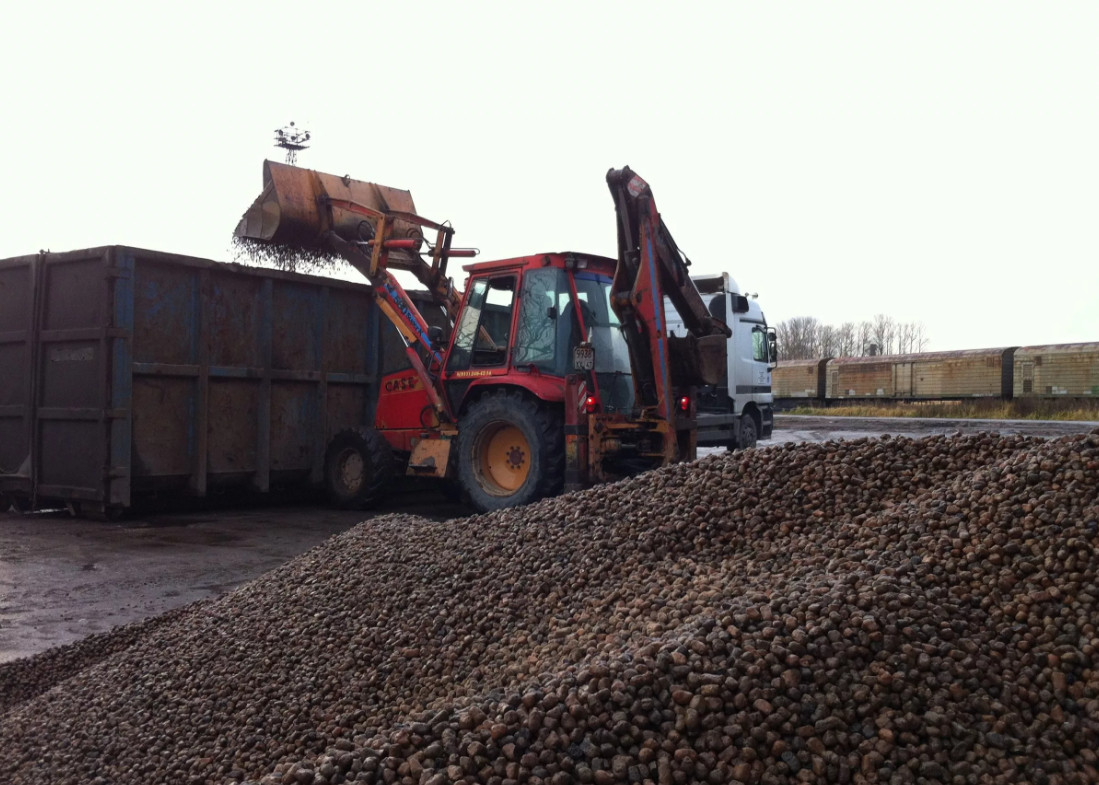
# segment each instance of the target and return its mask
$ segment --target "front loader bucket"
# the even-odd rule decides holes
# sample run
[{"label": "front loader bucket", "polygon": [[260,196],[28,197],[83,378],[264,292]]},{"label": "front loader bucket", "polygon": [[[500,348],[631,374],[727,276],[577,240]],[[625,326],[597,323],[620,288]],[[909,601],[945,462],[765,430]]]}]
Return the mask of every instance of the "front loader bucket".
[{"label": "front loader bucket", "polygon": [[[348,242],[372,240],[376,227],[376,219],[346,210],[330,207],[332,203],[352,203],[381,212],[416,213],[412,198],[408,191],[318,172],[272,161],[265,161],[263,172],[264,187],[260,195],[242,217],[235,231],[237,238],[306,250],[330,251],[324,235],[331,230]],[[423,238],[420,227],[397,218],[389,237],[415,240],[417,249]]]}]

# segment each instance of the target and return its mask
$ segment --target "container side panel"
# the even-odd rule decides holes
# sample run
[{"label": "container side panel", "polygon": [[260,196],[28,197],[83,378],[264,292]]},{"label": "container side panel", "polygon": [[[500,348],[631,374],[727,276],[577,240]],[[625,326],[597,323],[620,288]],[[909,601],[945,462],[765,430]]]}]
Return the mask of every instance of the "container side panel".
[{"label": "container side panel", "polygon": [[26,337],[9,342],[0,343],[0,407],[10,407],[15,406],[24,407],[28,405],[26,383],[29,372],[29,346]]},{"label": "container side panel", "polygon": [[309,471],[315,459],[316,435],[324,426],[321,420],[316,384],[281,382],[273,382],[271,394],[271,468],[272,472]]},{"label": "container side panel", "polygon": [[188,476],[192,471],[196,441],[193,427],[196,408],[196,380],[184,378],[146,378],[138,377],[134,379],[133,396],[133,472],[135,481],[171,477]]},{"label": "container side panel", "polygon": [[3,481],[5,477],[13,479],[17,476],[29,475],[29,459],[27,430],[23,418],[0,417],[0,487],[5,487]]},{"label": "container side panel", "polygon": [[254,368],[262,365],[259,341],[260,327],[262,278],[231,271],[214,270],[210,274],[210,299],[208,305],[209,322],[206,331],[209,348],[208,355],[210,364],[216,366]]},{"label": "container side panel", "polygon": [[255,472],[257,464],[259,384],[251,380],[210,379],[209,388],[208,469],[212,482],[215,475],[235,475]]},{"label": "container side panel", "polygon": [[54,408],[102,409],[104,405],[104,389],[105,359],[100,341],[50,341],[43,344],[40,355],[40,372],[41,384],[39,398],[40,406]]},{"label": "container side panel", "polygon": [[113,255],[112,323],[114,330],[107,342],[110,359],[109,407],[112,414],[110,421],[108,454],[109,466],[107,503],[118,506],[129,506],[131,501],[132,453],[133,344],[135,317],[134,309],[135,257],[127,249],[117,249]]},{"label": "container side panel", "polygon": [[37,335],[37,387],[35,470],[39,495],[47,499],[80,499],[107,501],[109,479],[111,358],[108,332],[113,326],[113,272],[108,266],[112,250],[100,248],[44,257],[40,278],[42,287]]},{"label": "container side panel", "polygon": [[299,370],[318,370],[325,327],[325,320],[322,305],[323,288],[275,280],[272,295],[272,340],[271,367],[276,369]]},{"label": "container side panel", "polygon": [[374,304],[372,298],[365,293],[341,290],[331,290],[329,298],[326,330],[328,338],[325,348],[325,371],[342,373],[365,374],[369,372],[370,342],[372,334],[371,321],[371,312]]},{"label": "container side panel", "polygon": [[[31,415],[33,409],[31,397],[33,328],[32,319],[34,294],[33,277],[35,268],[32,256],[0,262],[0,488],[29,490],[30,477]],[[9,477],[10,483],[3,479]]]},{"label": "container side panel", "polygon": [[21,262],[6,262],[11,266],[0,267],[0,333],[26,330],[30,321],[33,294],[31,277],[33,268],[31,261]]},{"label": "container side panel", "polygon": [[329,385],[327,391],[327,425],[325,443],[331,440],[334,435],[345,429],[358,427],[365,424],[365,414],[368,401],[367,390],[363,385]]},{"label": "container side panel", "polygon": [[103,455],[106,435],[104,425],[98,421],[43,420],[39,426],[39,485],[65,489],[60,497],[87,498],[100,498],[102,494],[102,483],[105,470]]},{"label": "container side panel", "polygon": [[136,267],[134,285],[134,362],[170,364],[189,364],[195,362],[197,321],[197,271],[190,267],[148,262],[143,260]]},{"label": "container side panel", "polygon": [[108,316],[105,303],[104,276],[105,267],[102,255],[73,259],[68,256],[58,259],[47,257],[43,282],[43,312],[41,318],[41,329],[46,330],[64,330],[106,326]]}]

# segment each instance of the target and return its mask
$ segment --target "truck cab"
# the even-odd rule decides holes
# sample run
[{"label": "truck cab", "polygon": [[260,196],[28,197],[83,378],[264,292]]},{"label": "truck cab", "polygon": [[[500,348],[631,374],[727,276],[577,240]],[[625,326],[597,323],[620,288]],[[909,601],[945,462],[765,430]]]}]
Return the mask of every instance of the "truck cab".
[{"label": "truck cab", "polygon": [[[755,300],[742,294],[734,279],[727,273],[691,276],[711,315],[731,328],[732,334],[726,345],[726,371],[721,383],[700,388],[696,397],[698,414],[698,446],[725,446],[732,449],[753,447],[759,439],[769,439],[773,431],[773,395],[771,381],[771,371],[777,361],[777,348],[774,329],[768,327],[761,308]],[[666,302],[665,311],[669,333],[679,336],[685,335],[685,327],[674,309]]]}]

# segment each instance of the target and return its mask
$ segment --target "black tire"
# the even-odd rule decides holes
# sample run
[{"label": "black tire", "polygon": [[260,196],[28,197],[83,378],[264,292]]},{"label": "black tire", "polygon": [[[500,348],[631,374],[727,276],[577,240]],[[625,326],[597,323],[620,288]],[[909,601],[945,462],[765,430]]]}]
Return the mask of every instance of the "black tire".
[{"label": "black tire", "polygon": [[9,510],[20,514],[25,514],[31,510],[31,505],[29,500],[22,496],[13,493],[0,495],[0,512],[8,512]]},{"label": "black tire", "polygon": [[371,427],[343,430],[333,438],[326,451],[324,470],[326,486],[330,502],[334,506],[345,509],[365,509],[376,505],[382,500],[392,485],[394,474],[394,461],[391,448],[382,435]]},{"label": "black tire", "polygon": [[459,481],[471,504],[482,512],[522,505],[559,493],[563,487],[565,459],[563,422],[559,412],[519,392],[501,390],[486,395],[473,403],[459,422],[458,451],[458,471]]},{"label": "black tire", "polygon": [[754,418],[747,414],[742,416],[740,424],[739,449],[748,449],[756,447],[758,440],[758,427]]}]

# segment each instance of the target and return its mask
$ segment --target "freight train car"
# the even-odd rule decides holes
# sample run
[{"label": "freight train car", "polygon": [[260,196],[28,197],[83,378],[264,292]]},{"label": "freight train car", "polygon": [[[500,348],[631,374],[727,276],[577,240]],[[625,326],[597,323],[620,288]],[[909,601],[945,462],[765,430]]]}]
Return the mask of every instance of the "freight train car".
[{"label": "freight train car", "polygon": [[1016,371],[1014,380],[1013,391],[1014,398],[1035,397],[1099,397],[1099,342],[1023,347],[1015,352]]},{"label": "freight train car", "polygon": [[0,260],[0,494],[19,507],[68,505],[87,515],[108,515],[152,494],[186,494],[201,497],[217,492],[246,489],[263,494],[279,488],[321,486],[326,443],[336,432],[371,420],[376,398],[375,380],[406,362],[397,334],[378,314],[369,286],[118,246]]},{"label": "freight train car", "polygon": [[857,400],[923,401],[993,398],[1005,400],[1045,397],[1093,398],[1099,395],[1099,342],[1047,346],[1007,347],[946,352],[780,361],[772,373],[776,404],[786,409],[799,403],[814,402],[824,405],[835,402]]},{"label": "freight train car", "polygon": [[825,397],[829,399],[870,399],[937,400],[954,398],[1011,396],[1012,348],[997,348],[964,351],[910,354],[887,356],[834,358],[828,361],[825,385]]},{"label": "freight train car", "polygon": [[825,395],[825,377],[824,368],[830,360],[826,359],[792,360],[778,361],[777,366],[772,369],[772,387],[775,400],[822,400]]}]

